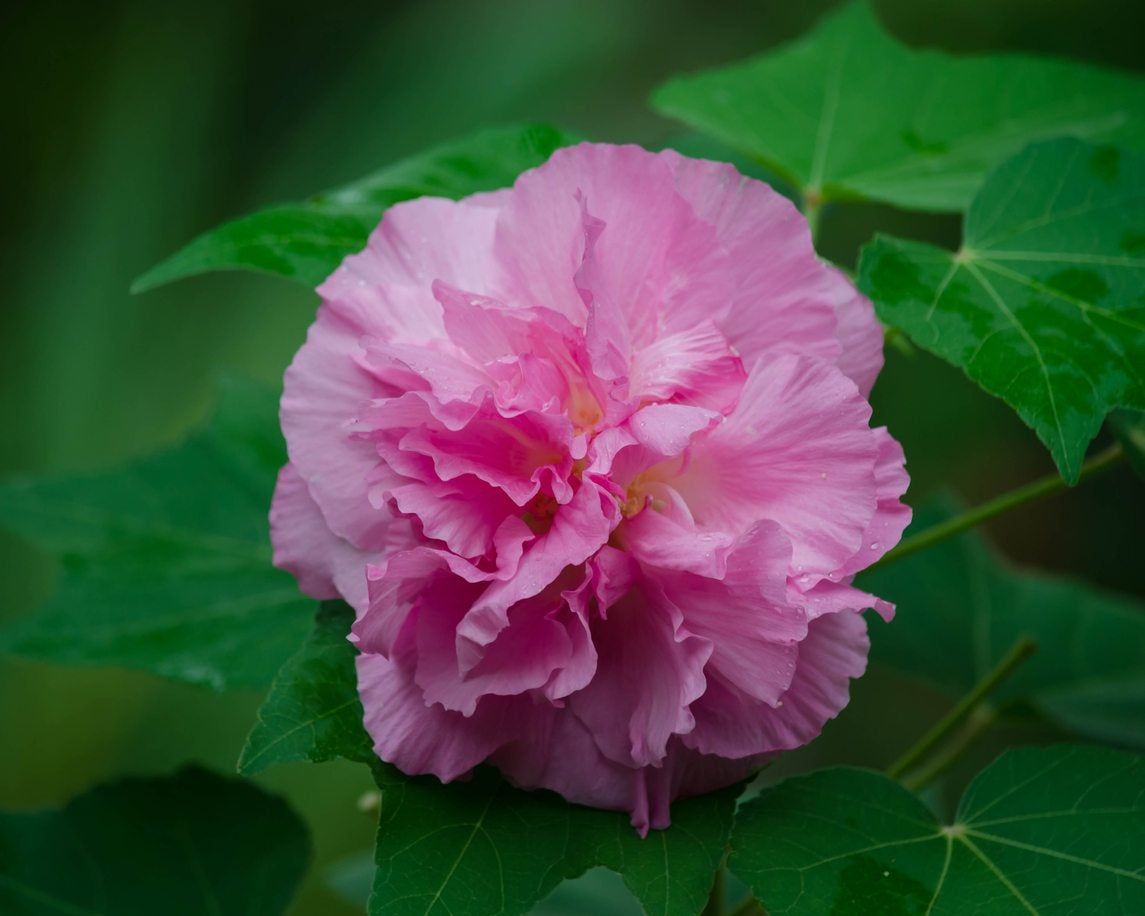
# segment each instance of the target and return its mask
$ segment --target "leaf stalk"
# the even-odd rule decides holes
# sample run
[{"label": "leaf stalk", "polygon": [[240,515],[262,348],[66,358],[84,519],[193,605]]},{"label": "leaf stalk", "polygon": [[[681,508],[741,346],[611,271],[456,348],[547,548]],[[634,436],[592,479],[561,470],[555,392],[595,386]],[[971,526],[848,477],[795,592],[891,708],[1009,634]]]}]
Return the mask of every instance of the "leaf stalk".
[{"label": "leaf stalk", "polygon": [[[1070,485],[1058,474],[1049,474],[960,514],[950,519],[907,538],[867,569],[877,569],[917,553],[1011,510],[1064,490]],[[1116,443],[1093,457],[1082,466],[1077,483],[1115,466],[1126,457],[1120,444]]]},{"label": "leaf stalk", "polygon": [[[963,724],[987,697],[1027,659],[1036,651],[1036,642],[1028,636],[1021,636],[992,670],[988,673],[940,720],[916,743],[887,768],[886,773],[893,778],[900,778],[947,738],[954,730]],[[956,759],[956,755],[946,762],[946,767]],[[969,746],[968,742],[962,746],[959,752]]]}]

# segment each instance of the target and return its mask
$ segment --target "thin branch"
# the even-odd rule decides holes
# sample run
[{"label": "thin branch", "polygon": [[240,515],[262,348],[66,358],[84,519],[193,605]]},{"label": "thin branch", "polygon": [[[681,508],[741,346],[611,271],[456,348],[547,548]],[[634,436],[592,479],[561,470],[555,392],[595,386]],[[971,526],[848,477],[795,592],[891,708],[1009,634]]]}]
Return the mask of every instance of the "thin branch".
[{"label": "thin branch", "polygon": [[963,723],[983,700],[1020,666],[1036,649],[1036,643],[1027,636],[1021,636],[994,668],[986,675],[936,724],[913,746],[894,762],[886,771],[890,777],[899,778],[950,735],[954,730]]}]

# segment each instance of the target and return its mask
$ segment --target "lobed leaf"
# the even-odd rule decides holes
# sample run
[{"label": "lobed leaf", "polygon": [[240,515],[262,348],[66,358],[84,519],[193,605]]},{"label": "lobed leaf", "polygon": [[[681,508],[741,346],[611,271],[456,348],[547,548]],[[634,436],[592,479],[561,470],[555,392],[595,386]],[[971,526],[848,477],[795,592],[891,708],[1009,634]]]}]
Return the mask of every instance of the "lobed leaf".
[{"label": "lobed leaf", "polygon": [[62,575],[57,591],[38,613],[12,621],[0,631],[0,650],[54,662],[123,665],[218,689],[263,686],[305,637],[314,604],[299,594],[291,576],[271,566],[267,513],[278,467],[285,461],[272,393],[254,386],[234,383],[227,387],[212,424],[177,447],[107,473],[0,483],[0,523],[62,558]]},{"label": "lobed leaf", "polygon": [[[872,661],[932,683],[956,697],[966,693],[993,668],[1023,633],[1037,640],[1037,652],[993,693],[995,702],[1029,704],[1047,718],[1068,729],[1091,738],[1145,748],[1145,604],[1133,597],[1106,592],[1080,582],[1012,570],[1003,564],[977,534],[968,533],[862,576],[860,585],[897,603],[898,612],[893,626],[879,629],[872,640]],[[923,531],[953,514],[950,510],[931,507],[917,513],[912,528]]]},{"label": "lobed leaf", "polygon": [[924,244],[880,237],[862,249],[858,285],[873,299],[880,319],[906,333],[914,343],[957,366],[982,387],[1011,406],[1047,446],[1065,479],[1076,482],[1086,449],[1109,412],[1118,407],[1145,408],[1145,155],[1061,139],[1033,145],[994,170],[967,212],[962,249],[955,253]]},{"label": "lobed leaf", "polygon": [[407,778],[382,763],[374,771],[381,792],[381,812],[375,858],[377,867],[369,908],[369,914],[440,914],[491,916],[526,913],[564,879],[579,876],[592,867],[604,866],[618,873],[648,914],[696,914],[703,909],[730,836],[739,786],[673,803],[673,826],[640,840],[623,814],[574,806],[547,791],[526,792],[511,788],[492,772],[480,772],[469,782],[443,786],[432,778]]},{"label": "lobed leaf", "polygon": [[346,255],[362,249],[385,209],[398,202],[422,196],[461,197],[510,185],[519,173],[543,163],[555,149],[575,141],[571,136],[547,125],[486,130],[398,162],[349,185],[300,203],[276,206],[233,220],[196,238],[183,249],[139,277],[131,287],[137,293],[183,278],[211,271],[245,269],[282,276],[314,287],[332,272]]},{"label": "lobed leaf", "polygon": [[859,199],[881,201],[910,209],[959,212],[967,206],[990,168],[1035,139],[1066,135],[1145,148],[1145,80],[1073,62],[1012,55],[956,58],[942,52],[911,50],[886,33],[866,3],[853,3],[827,17],[806,37],[750,60],[698,74],[674,78],[657,90],[652,101],[658,110],[731,145],[784,175],[808,195],[824,201]]},{"label": "lobed leaf", "polygon": [[46,912],[88,916],[197,916],[202,913],[271,916],[285,912],[312,855],[306,827],[282,799],[268,795],[250,783],[189,767],[168,778],[130,779],[101,786],[74,799],[61,810],[26,813],[0,813],[0,911],[10,916],[40,916]]},{"label": "lobed leaf", "polygon": [[1142,873],[1142,851],[1145,845],[1145,758],[1124,751],[1083,746],[1010,749],[979,774],[965,792],[952,823],[941,824],[925,805],[900,785],[878,772],[847,768],[830,769],[787,780],[740,808],[732,841],[730,868],[750,885],[770,914],[938,914],[971,913],[1028,914],[1145,913],[1145,877]]},{"label": "lobed leaf", "polygon": [[306,760],[320,763],[338,757],[364,762],[374,760],[371,743],[363,727],[363,712],[357,689],[354,665],[355,648],[346,638],[354,617],[353,609],[341,602],[324,602],[319,609],[313,630],[302,648],[280,669],[258,714],[258,722],[248,737],[238,764],[239,772],[250,775],[278,763]]}]

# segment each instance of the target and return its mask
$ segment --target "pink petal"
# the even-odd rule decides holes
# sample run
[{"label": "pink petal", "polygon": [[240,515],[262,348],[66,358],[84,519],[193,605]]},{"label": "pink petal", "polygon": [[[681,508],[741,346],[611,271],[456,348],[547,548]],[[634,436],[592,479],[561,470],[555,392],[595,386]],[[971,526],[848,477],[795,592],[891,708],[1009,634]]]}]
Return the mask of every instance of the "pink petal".
[{"label": "pink petal", "polygon": [[585,479],[570,502],[559,508],[548,531],[538,537],[525,552],[511,579],[493,582],[469,609],[457,628],[458,655],[463,671],[468,671],[481,659],[484,650],[508,624],[508,610],[514,603],[538,594],[553,582],[566,567],[581,565],[607,542],[616,521],[616,506],[614,500],[593,483]]},{"label": "pink petal", "polygon": [[875,316],[874,308],[870,300],[863,296],[841,272],[833,271],[836,279],[837,294],[834,299],[837,319],[836,335],[843,349],[836,363],[844,373],[854,381],[864,396],[868,396],[883,365],[884,329]]},{"label": "pink petal", "polygon": [[599,659],[595,677],[585,688],[568,698],[568,708],[589,728],[599,749],[613,761],[631,766],[657,765],[666,757],[668,740],[675,734],[686,733],[695,725],[689,706],[703,693],[705,683],[703,668],[712,652],[712,644],[687,632],[681,614],[657,590],[655,585],[647,582],[640,591],[631,591],[610,609],[607,619],[594,621],[593,636]]},{"label": "pink petal", "polygon": [[749,700],[717,678],[710,679],[708,691],[693,707],[696,717],[696,728],[682,739],[687,746],[701,752],[731,758],[750,758],[802,746],[817,736],[826,722],[838,714],[848,703],[850,680],[864,674],[869,645],[865,623],[860,614],[843,612],[818,618],[810,624],[807,637],[799,645],[799,655],[794,679],[777,707]]},{"label": "pink petal", "polygon": [[415,679],[427,703],[435,703],[468,716],[473,715],[480,700],[486,696],[514,696],[543,687],[557,671],[564,668],[571,661],[573,645],[568,631],[559,619],[560,604],[533,599],[518,603],[509,611],[509,623],[494,642],[484,649],[481,659],[467,671],[462,671],[458,661],[455,628],[465,611],[464,607],[422,605],[417,624],[417,662]]},{"label": "pink petal", "polygon": [[774,523],[762,523],[752,528],[728,554],[723,577],[715,579],[692,573],[650,569],[647,574],[655,577],[680,612],[687,631],[710,642],[713,647],[707,670],[745,695],[773,706],[791,685],[801,642],[809,632],[806,617],[799,607],[788,605],[784,577],[791,553],[791,544]]},{"label": "pink petal", "polygon": [[357,364],[362,351],[358,341],[367,329],[343,318],[324,304],[309,331],[307,340],[286,372],[281,407],[281,421],[291,461],[317,504],[331,531],[363,550],[383,540],[392,515],[387,511],[375,509],[367,499],[368,479],[378,459],[373,445],[352,435],[348,428],[361,407],[382,393],[379,382]]},{"label": "pink petal", "polygon": [[297,577],[300,590],[312,598],[326,600],[342,597],[359,612],[364,611],[368,602],[365,573],[367,562],[365,554],[331,532],[303,481],[292,464],[286,464],[279,473],[270,513],[271,536],[274,547],[273,564]]},{"label": "pink petal", "polygon": [[831,576],[860,549],[863,536],[875,515],[877,496],[873,473],[879,442],[867,425],[871,409],[850,380],[829,364],[784,353],[756,365],[745,386],[738,405],[726,421],[693,447],[690,465],[672,483],[686,501],[699,526],[739,533],[760,519],[777,521],[793,544],[793,570]]},{"label": "pink petal", "polygon": [[326,304],[349,324],[361,329],[361,334],[384,340],[420,343],[445,337],[441,310],[430,287],[435,279],[463,289],[487,289],[491,285],[496,265],[492,253],[498,208],[424,197],[390,206],[362,252],[349,256],[318,290]]},{"label": "pink petal", "polygon": [[520,735],[524,712],[527,718],[529,701],[524,697],[510,698],[492,697],[482,702],[472,716],[427,705],[406,664],[374,654],[362,654],[357,657],[358,689],[365,711],[364,725],[374,742],[375,751],[381,759],[396,766],[407,774],[434,774],[444,783],[463,776],[503,745]]},{"label": "pink petal", "polygon": [[640,400],[664,400],[675,399],[721,411],[732,408],[746,378],[742,361],[715,324],[704,320],[690,328],[661,336],[634,354],[630,379],[630,397]]}]

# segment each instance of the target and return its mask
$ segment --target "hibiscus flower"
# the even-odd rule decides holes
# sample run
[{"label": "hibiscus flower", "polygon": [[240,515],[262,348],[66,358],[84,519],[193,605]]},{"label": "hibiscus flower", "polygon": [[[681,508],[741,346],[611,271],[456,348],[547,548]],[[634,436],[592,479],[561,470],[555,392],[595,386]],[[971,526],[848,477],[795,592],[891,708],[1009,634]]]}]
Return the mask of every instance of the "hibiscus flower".
[{"label": "hibiscus flower", "polygon": [[349,257],[319,289],[323,304],[286,377],[280,415],[291,461],[281,472],[271,514],[275,559],[316,599],[343,598],[356,609],[359,690],[376,753],[405,772],[454,780],[487,760],[519,787],[548,787],[574,802],[629,811],[638,831],[668,825],[670,800],[737,782],[768,757],[809,742],[848,701],[849,682],[865,669],[868,647],[864,608],[890,616],[892,607],[850,585],[853,577],[896,543],[909,520],[902,449],[883,428],[871,428],[868,394],[882,363],[882,333],[870,304],[841,273],[817,259],[804,217],[780,194],[722,164],[624,146],[584,144],[559,151],[508,189],[455,201],[425,197],[389,208],[364,251]]}]

